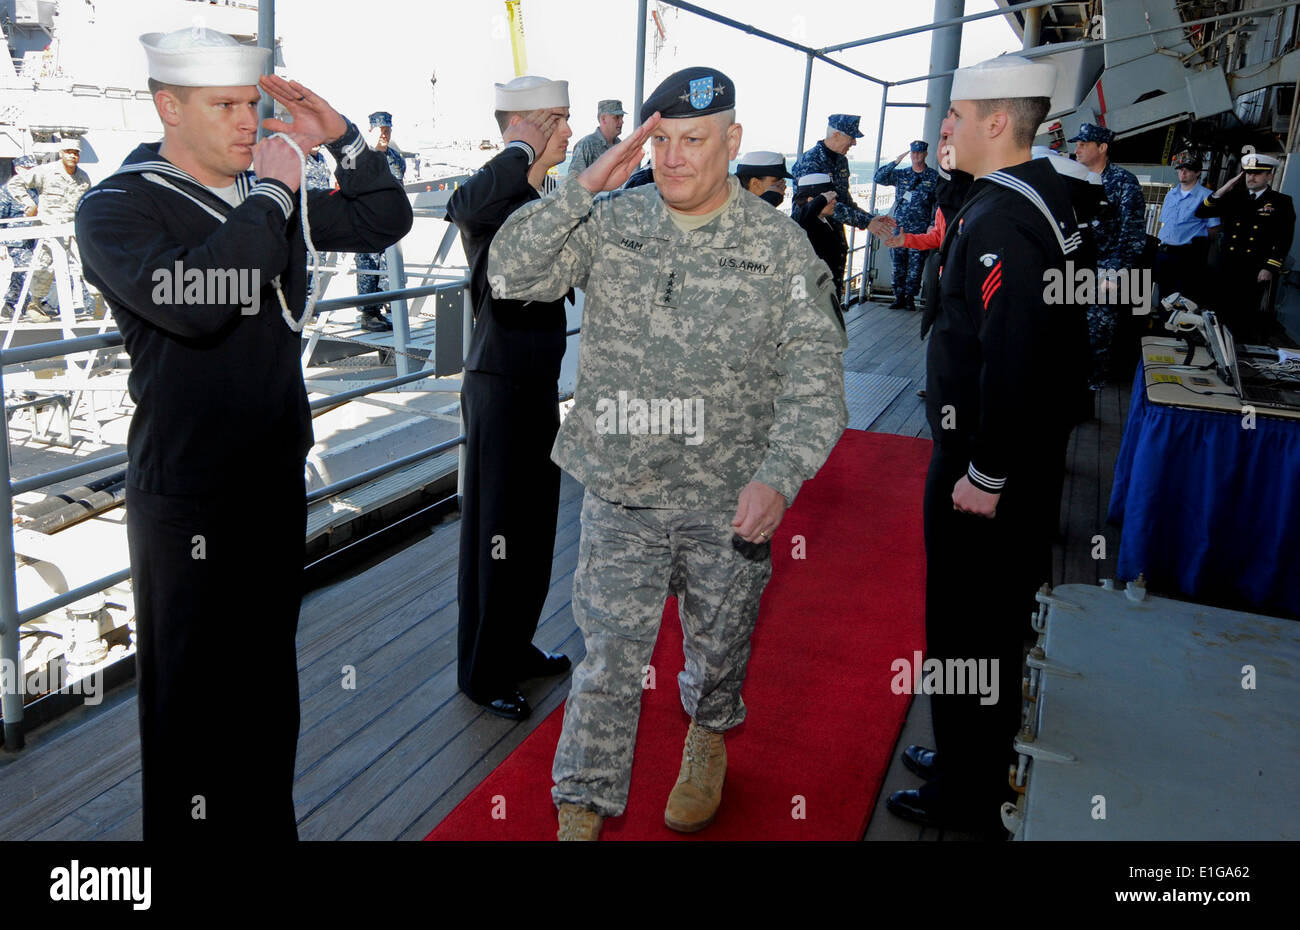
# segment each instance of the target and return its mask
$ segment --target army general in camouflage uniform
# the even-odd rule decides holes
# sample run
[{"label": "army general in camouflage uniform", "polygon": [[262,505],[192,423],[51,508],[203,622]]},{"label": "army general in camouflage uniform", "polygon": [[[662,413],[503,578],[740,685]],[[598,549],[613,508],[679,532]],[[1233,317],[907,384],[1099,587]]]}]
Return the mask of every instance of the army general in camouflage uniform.
[{"label": "army general in camouflage uniform", "polygon": [[[643,683],[667,595],[679,598],[686,664],[678,679],[682,702],[691,719],[679,778],[664,814],[668,826],[687,832],[707,827],[719,804],[725,765],[723,734],[746,718],[741,692],[760,597],[771,572],[770,543],[788,505],[821,465],[846,424],[842,363],[845,336],[835,318],[832,276],[797,226],[739,188],[727,170],[741,143],[731,80],[711,68],[690,68],[672,75],[647,99],[638,131],[547,198],[521,207],[507,219],[492,244],[488,273],[493,289],[508,299],[548,301],[577,286],[586,296],[575,403],[556,440],[552,458],[586,486],[572,604],[587,654],[575,670],[553,771],[562,838],[597,838],[601,817],[622,815],[626,804]],[[647,137],[654,152],[655,185],[613,191],[635,170]]]},{"label": "army general in camouflage uniform", "polygon": [[[940,178],[937,171],[926,164],[927,143],[921,139],[911,142],[909,151],[898,156],[893,163],[882,165],[874,175],[876,184],[896,187],[893,215],[901,233],[923,234],[933,221],[935,201]],[[890,308],[916,310],[914,300],[920,289],[921,277],[926,255],[923,250],[907,248],[892,248],[891,255],[893,264],[892,281],[895,299]],[[910,164],[905,168],[897,168],[900,161],[910,155]]]},{"label": "army general in camouflage uniform", "polygon": [[1089,379],[1091,390],[1098,391],[1108,376],[1111,349],[1120,309],[1114,299],[1116,292],[1106,284],[1106,273],[1131,270],[1138,266],[1145,244],[1145,203],[1140,185],[1135,175],[1109,160],[1110,145],[1114,137],[1113,130],[1087,122],[1070,141],[1076,143],[1075,154],[1077,161],[1101,177],[1110,210],[1092,221],[1098,257],[1098,304],[1091,307],[1088,313],[1088,329],[1093,361]]}]

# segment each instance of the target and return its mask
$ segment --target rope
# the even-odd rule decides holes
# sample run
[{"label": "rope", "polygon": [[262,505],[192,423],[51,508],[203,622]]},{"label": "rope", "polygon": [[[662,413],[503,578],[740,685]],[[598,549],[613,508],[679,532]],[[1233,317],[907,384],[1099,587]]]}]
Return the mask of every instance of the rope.
[{"label": "rope", "polygon": [[[317,273],[320,269],[321,259],[312,240],[307,205],[307,172],[305,156],[296,142],[285,133],[275,133],[271,138],[279,138],[288,144],[298,156],[300,163],[300,183],[299,190],[301,222],[304,242],[309,256],[308,267]],[[295,318],[288,305],[277,276],[272,282],[282,308],[282,315],[291,330],[300,333],[312,319],[319,294],[319,274],[308,274],[310,285],[306,298],[306,302],[301,318]]]}]

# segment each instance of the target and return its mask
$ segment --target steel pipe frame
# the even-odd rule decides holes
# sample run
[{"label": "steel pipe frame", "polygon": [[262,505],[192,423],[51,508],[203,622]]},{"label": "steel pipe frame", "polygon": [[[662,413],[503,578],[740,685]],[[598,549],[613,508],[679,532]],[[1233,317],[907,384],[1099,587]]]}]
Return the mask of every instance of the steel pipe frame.
[{"label": "steel pipe frame", "polygon": [[[1143,32],[1089,41],[1080,44],[1084,46],[1106,45],[1118,42],[1130,41],[1190,27],[1230,19],[1243,19],[1254,18],[1299,5],[1300,0],[1287,0],[1271,6],[1239,11],[1191,20],[1168,26],[1149,29]],[[930,80],[954,73],[952,70],[915,77],[893,82],[891,86],[896,86]],[[1051,54],[1053,46],[1040,46],[1036,48],[1043,50],[1042,54]],[[1031,54],[1027,57],[1040,57]]]}]

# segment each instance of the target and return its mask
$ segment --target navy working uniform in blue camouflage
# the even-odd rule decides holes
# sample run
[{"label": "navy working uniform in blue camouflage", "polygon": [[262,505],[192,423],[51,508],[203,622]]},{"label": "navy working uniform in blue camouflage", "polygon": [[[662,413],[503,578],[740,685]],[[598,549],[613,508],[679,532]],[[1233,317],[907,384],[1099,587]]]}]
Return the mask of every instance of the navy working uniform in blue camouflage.
[{"label": "navy working uniform in blue camouflage", "polygon": [[[1110,161],[1099,174],[1111,209],[1092,221],[1098,257],[1098,287],[1106,279],[1106,272],[1137,267],[1145,245],[1145,203],[1140,184],[1134,174]],[[1121,307],[1115,302],[1099,302],[1088,310],[1088,326],[1092,360],[1089,383],[1092,390],[1099,390],[1108,375],[1111,347]],[[1115,134],[1110,130],[1093,124],[1084,124],[1078,135],[1068,141],[1111,143]]]},{"label": "navy working uniform in blue camouflage", "polygon": [[[902,233],[924,233],[933,222],[935,198],[940,178],[936,170],[927,164],[919,173],[909,164],[900,168],[897,162],[882,165],[876,172],[874,179],[877,184],[896,187],[896,196],[892,213]],[[896,307],[912,301],[919,292],[926,251],[906,248],[890,249],[893,265],[893,287]],[[929,148],[924,141],[913,141],[910,152],[925,152]]]},{"label": "navy working uniform in blue camouflage", "polygon": [[[28,269],[32,265],[34,240],[6,242],[9,256],[16,270],[11,274],[3,305],[5,315],[17,305],[26,271],[16,269]],[[0,219],[14,219],[24,217],[26,208],[0,186]],[[24,156],[15,161],[15,167],[34,167],[36,161],[30,156]],[[5,228],[10,230],[23,223],[5,224]]]},{"label": "navy working uniform in blue camouflage", "polygon": [[[336,187],[333,171],[321,152],[317,150],[306,154],[305,158],[306,168],[306,186],[309,191],[330,191]],[[316,272],[310,272],[307,287],[309,294],[315,290]]]},{"label": "navy working uniform in blue camouflage", "polygon": [[[355,263],[357,271],[357,295],[373,294],[387,289],[387,276],[365,272],[386,272],[387,266],[384,253],[357,253]],[[405,170],[405,158],[390,144],[384,152],[390,172],[399,183],[403,181]],[[380,111],[370,115],[370,128],[391,127],[391,114]],[[363,314],[380,314],[387,305],[371,306],[362,308]]]},{"label": "navy working uniform in blue camouflage", "polygon": [[[830,150],[823,141],[819,141],[816,145],[799,156],[791,169],[791,174],[796,178],[813,174],[824,173],[830,177],[838,199],[831,218],[838,223],[851,225],[864,230],[873,216],[856,205],[849,190],[849,171],[847,157]],[[858,117],[836,114],[829,119],[829,127],[855,138],[861,138],[863,134],[857,129]]]}]

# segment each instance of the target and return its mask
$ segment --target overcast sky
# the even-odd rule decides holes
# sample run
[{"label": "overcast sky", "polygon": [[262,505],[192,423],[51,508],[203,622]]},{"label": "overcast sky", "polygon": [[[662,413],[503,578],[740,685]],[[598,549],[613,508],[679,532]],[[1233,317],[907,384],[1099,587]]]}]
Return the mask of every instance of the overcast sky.
[{"label": "overcast sky", "polygon": [[[395,118],[394,140],[401,145],[499,136],[491,116],[493,84],[515,76],[503,0],[425,0],[364,0],[360,3],[325,3],[320,0],[277,0],[277,25],[288,75],[301,79],[357,121],[376,108],[390,110]],[[803,54],[673,8],[664,8],[666,39],[656,61],[652,26],[647,41],[646,95],[670,71],[703,63],[718,68],[734,80],[738,97],[737,117],[745,129],[742,150],[795,151],[805,62]],[[618,96],[630,111],[634,95],[637,3],[633,0],[522,0],[528,72],[569,81],[574,140],[595,128],[596,100]],[[703,0],[702,7],[816,48],[932,22],[932,0],[802,0]],[[851,157],[871,160],[881,95],[877,86],[820,62],[814,65],[809,112],[809,144],[824,134],[826,116],[834,112],[860,113],[865,134]],[[918,76],[929,71],[929,32],[837,54],[846,64],[888,81]],[[992,17],[963,27],[962,66],[1020,47],[1005,17]],[[890,160],[920,133],[924,114],[920,108],[890,109],[884,133],[883,155]],[[894,90],[890,99],[925,102],[924,82]],[[967,15],[996,8],[992,0],[967,0]],[[431,93],[430,75],[437,70],[436,96]]]}]

